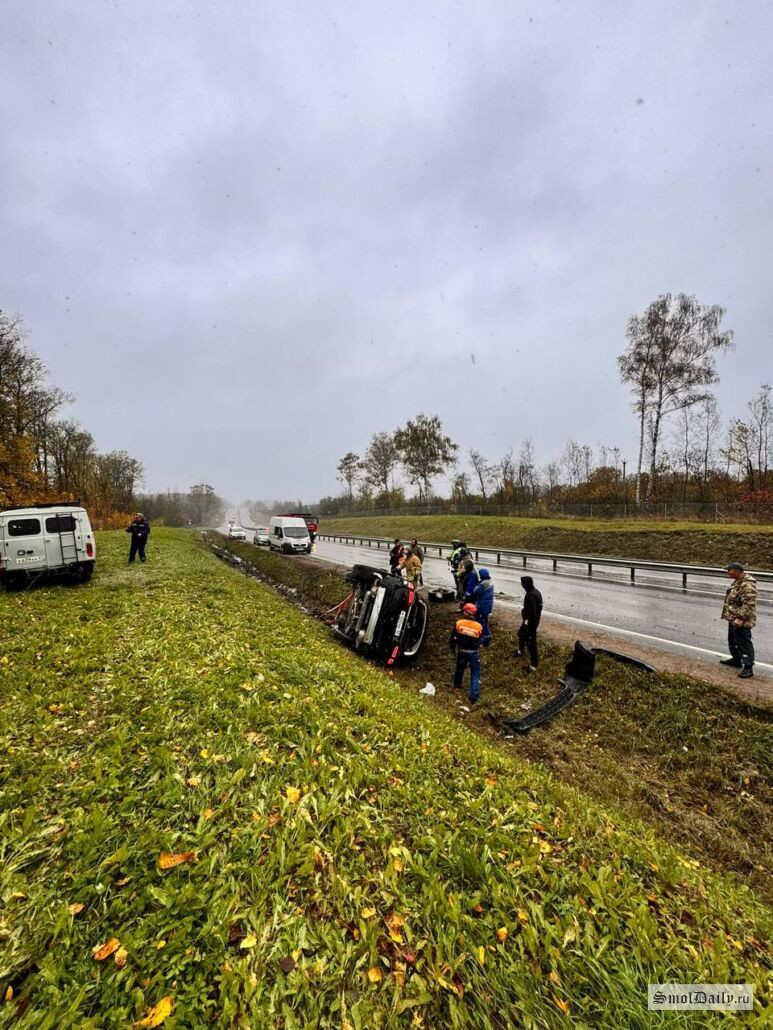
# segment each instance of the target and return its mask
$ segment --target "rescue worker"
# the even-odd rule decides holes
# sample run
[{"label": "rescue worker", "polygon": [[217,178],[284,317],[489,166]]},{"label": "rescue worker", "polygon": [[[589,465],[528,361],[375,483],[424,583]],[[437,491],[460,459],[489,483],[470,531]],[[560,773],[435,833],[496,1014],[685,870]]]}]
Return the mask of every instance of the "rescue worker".
[{"label": "rescue worker", "polygon": [[411,547],[414,553],[418,558],[422,566],[422,573],[419,578],[419,585],[423,585],[423,563],[425,555],[424,550],[415,537],[411,542]]},{"label": "rescue worker", "polygon": [[422,566],[420,560],[411,547],[406,547],[403,556],[400,560],[399,567],[404,569],[407,582],[413,585],[417,590],[421,583],[421,576]]},{"label": "rescue worker", "polygon": [[403,556],[404,552],[404,548],[399,538],[395,538],[393,546],[389,553],[390,565],[390,569],[393,573],[398,571],[400,560]]},{"label": "rescue worker", "polygon": [[483,628],[482,646],[487,647],[491,645],[492,637],[488,620],[493,610],[494,598],[494,585],[490,577],[490,571],[483,567],[478,571],[479,581],[474,587],[471,594],[464,599],[477,607],[477,617]]},{"label": "rescue worker", "polygon": [[479,575],[475,569],[472,557],[468,555],[462,562],[459,575],[460,599],[463,604],[468,600],[471,595],[474,588],[479,583]]},{"label": "rescue worker", "polygon": [[150,532],[150,528],[149,524],[142,513],[136,513],[132,521],[125,531],[131,534],[130,552],[129,554],[128,563],[134,563],[137,552],[143,564],[146,560],[145,548]]},{"label": "rescue worker", "polygon": [[540,621],[543,604],[541,592],[534,585],[532,576],[524,576],[519,580],[525,591],[522,610],[522,624],[518,631],[519,646],[515,653],[516,657],[522,657],[528,648],[530,663],[526,671],[535,672],[538,664],[537,629]]},{"label": "rescue worker", "polygon": [[449,644],[451,651],[456,653],[453,685],[455,689],[461,688],[466,666],[470,666],[470,684],[468,697],[470,704],[476,704],[480,695],[480,661],[479,650],[483,635],[483,629],[474,604],[468,603],[462,608],[461,616],[456,622],[450,637]]},{"label": "rescue worker", "polygon": [[459,570],[460,564],[464,557],[468,552],[464,542],[457,540],[452,540],[451,543],[453,549],[449,556],[448,561],[455,587],[457,600],[460,599],[459,586]]},{"label": "rescue worker", "polygon": [[726,593],[721,618],[728,622],[728,647],[731,657],[721,660],[721,664],[742,668],[738,678],[752,678],[755,655],[751,632],[756,623],[757,593],[756,581],[747,573],[741,563],[733,562],[727,566],[725,571],[733,581]]}]

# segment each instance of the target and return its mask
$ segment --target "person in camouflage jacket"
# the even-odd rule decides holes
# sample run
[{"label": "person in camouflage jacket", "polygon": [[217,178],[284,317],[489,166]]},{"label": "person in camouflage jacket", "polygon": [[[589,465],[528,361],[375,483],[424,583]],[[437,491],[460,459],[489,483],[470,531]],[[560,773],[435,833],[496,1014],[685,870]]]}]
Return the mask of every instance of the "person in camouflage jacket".
[{"label": "person in camouflage jacket", "polygon": [[744,569],[740,563],[734,562],[725,567],[728,575],[733,581],[726,594],[721,617],[728,622],[728,646],[731,658],[721,660],[721,664],[742,668],[738,678],[752,678],[755,655],[751,632],[756,623],[757,589],[755,580]]}]

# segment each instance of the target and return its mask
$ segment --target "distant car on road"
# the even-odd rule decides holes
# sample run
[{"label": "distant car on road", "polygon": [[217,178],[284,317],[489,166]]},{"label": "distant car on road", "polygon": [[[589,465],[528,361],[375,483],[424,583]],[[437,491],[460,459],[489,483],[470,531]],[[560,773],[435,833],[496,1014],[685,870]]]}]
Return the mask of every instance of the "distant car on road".
[{"label": "distant car on road", "polygon": [[229,539],[245,540],[246,542],[247,536],[246,531],[241,526],[233,525],[229,525],[228,534]]},{"label": "distant car on road", "polygon": [[269,545],[269,528],[264,526],[262,527],[257,527],[254,533],[253,542],[254,546]]},{"label": "distant car on road", "polygon": [[283,517],[302,518],[306,524],[312,544],[314,541],[318,531],[318,517],[308,512],[290,512],[283,513]]}]

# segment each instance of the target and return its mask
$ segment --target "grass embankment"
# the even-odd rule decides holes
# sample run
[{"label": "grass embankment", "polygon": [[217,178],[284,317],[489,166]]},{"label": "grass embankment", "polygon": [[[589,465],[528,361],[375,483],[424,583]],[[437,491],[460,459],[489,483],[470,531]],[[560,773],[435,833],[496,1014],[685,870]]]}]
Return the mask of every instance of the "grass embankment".
[{"label": "grass embankment", "polygon": [[[175,1002],[166,1026],[385,1027],[648,1026],[647,981],[755,982],[758,1008],[749,1023],[768,1026],[771,914],[747,892],[697,866],[635,823],[614,825],[605,812],[532,767],[511,760],[329,640],[327,634],[268,590],[221,565],[181,530],[154,532],[147,565],[126,568],[124,534],[102,534],[95,581],[77,588],[51,587],[2,598],[0,818],[0,999],[9,1020],[36,1027],[123,1028],[168,996]],[[91,951],[113,937],[122,943],[113,955],[97,962]],[[696,1017],[673,1013],[668,1025],[695,1025]],[[163,870],[162,853],[175,854],[177,865]]]},{"label": "grass embankment", "polygon": [[[512,655],[518,643],[514,629],[500,629],[502,614],[493,618],[495,645],[483,654],[483,691],[481,703],[470,715],[459,710],[466,698],[450,689],[452,663],[447,640],[457,607],[453,605],[431,605],[428,641],[417,661],[396,671],[398,680],[414,690],[432,681],[439,690],[433,702],[488,738],[526,758],[549,767],[560,780],[584,791],[603,804],[644,819],[668,839],[678,840],[694,856],[718,870],[735,873],[769,899],[773,893],[773,710],[745,703],[715,687],[688,676],[663,674],[654,676],[599,656],[593,686],[583,699],[552,722],[507,746],[492,724],[488,713],[523,716],[522,705],[539,705],[555,693],[570,651],[566,647],[543,640],[539,672],[530,676]],[[269,553],[248,544],[217,540],[276,583],[289,585],[303,602],[319,612],[344,598],[348,589],[341,574],[323,565]]]},{"label": "grass embankment", "polygon": [[543,519],[488,516],[449,516],[408,516],[347,519],[325,519],[321,525],[321,532],[342,533],[359,533],[372,536],[412,538],[439,542],[459,538],[478,545],[621,557],[722,566],[735,559],[757,569],[773,569],[773,526],[596,520]]}]

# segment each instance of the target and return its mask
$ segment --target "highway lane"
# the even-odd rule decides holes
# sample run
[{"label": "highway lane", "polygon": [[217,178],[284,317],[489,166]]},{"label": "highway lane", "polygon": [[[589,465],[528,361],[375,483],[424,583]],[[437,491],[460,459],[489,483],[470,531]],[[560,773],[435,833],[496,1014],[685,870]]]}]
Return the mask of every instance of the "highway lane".
[{"label": "highway lane", "polygon": [[[529,560],[526,568],[489,566],[500,605],[517,609],[523,593],[519,577],[526,573],[532,575],[544,598],[545,614],[565,622],[607,631],[641,644],[715,664],[719,657],[724,657],[727,626],[720,618],[723,595],[729,581],[709,578],[699,581],[694,588],[682,589],[676,578],[653,574],[632,584],[621,575],[587,576],[574,575],[565,571],[554,573],[549,563]],[[773,598],[767,586],[760,590],[757,625],[753,634],[758,664],[754,671],[760,675],[773,675]],[[359,562],[377,567],[388,567],[387,551],[317,540],[315,559],[349,565]],[[427,557],[424,564],[424,579],[427,586],[451,586],[452,582],[446,559]]]}]

